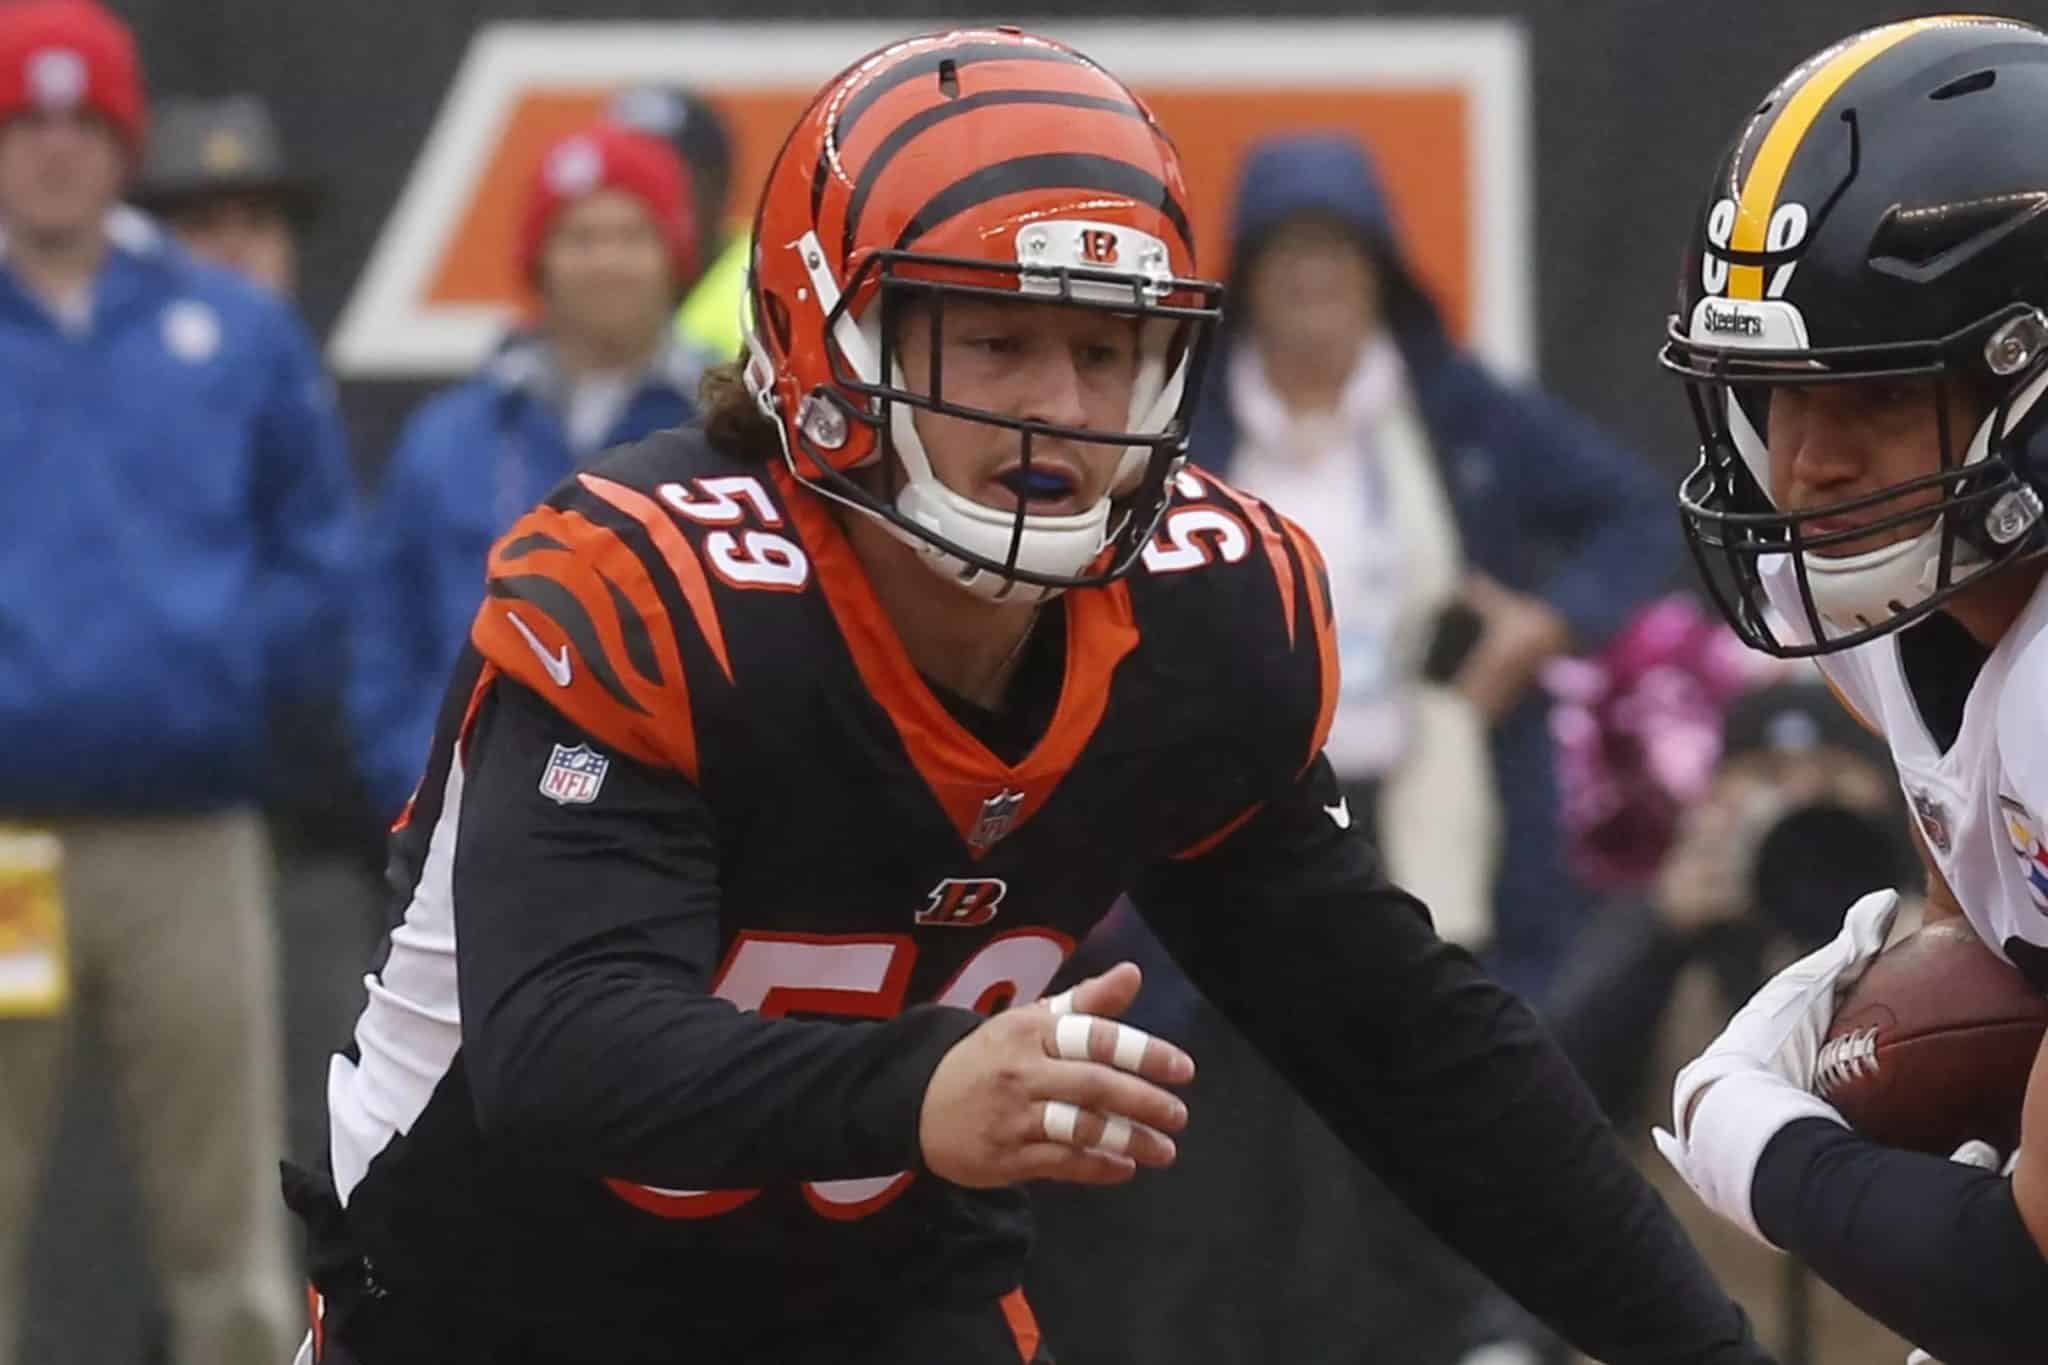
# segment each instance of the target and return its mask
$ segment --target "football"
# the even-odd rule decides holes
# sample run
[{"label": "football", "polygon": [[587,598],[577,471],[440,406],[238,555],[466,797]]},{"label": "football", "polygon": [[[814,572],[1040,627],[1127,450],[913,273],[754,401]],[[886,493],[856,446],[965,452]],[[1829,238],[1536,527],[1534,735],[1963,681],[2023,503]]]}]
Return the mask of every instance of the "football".
[{"label": "football", "polygon": [[2048,1024],[2048,1001],[1982,943],[1964,920],[1943,920],[1906,937],[1881,954],[1839,1004],[1820,1052],[1814,1088],[1858,1131],[1886,1145],[1946,1156],[1968,1139],[1981,1139],[2008,1153],[2016,1145],[2027,1081]]}]

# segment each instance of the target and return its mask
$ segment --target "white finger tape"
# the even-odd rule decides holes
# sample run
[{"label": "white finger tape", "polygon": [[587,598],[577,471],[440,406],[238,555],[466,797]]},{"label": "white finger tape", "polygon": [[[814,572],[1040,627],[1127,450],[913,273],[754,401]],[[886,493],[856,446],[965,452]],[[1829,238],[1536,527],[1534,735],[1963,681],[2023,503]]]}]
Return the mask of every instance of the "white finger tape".
[{"label": "white finger tape", "polygon": [[1120,1155],[1127,1151],[1133,1128],[1131,1121],[1120,1116],[1111,1115],[1106,1118],[1104,1132],[1097,1145],[1101,1149]]},{"label": "white finger tape", "polygon": [[1096,1020],[1094,1016],[1079,1014],[1065,1014],[1057,1019],[1055,1027],[1055,1049],[1058,1056],[1068,1060],[1087,1060],[1090,1055],[1089,1045],[1092,1028]]},{"label": "white finger tape", "polygon": [[1118,1023],[1113,1056],[1114,1065],[1126,1071],[1135,1072],[1140,1070],[1150,1036],[1143,1031],[1128,1025]]},{"label": "white finger tape", "polygon": [[1075,1008],[1074,998],[1075,990],[1071,988],[1047,999],[1046,1003],[1051,1013],[1055,1015],[1068,1015],[1073,1013]]},{"label": "white finger tape", "polygon": [[1045,1102],[1042,1121],[1045,1135],[1050,1141],[1070,1145],[1074,1139],[1079,1117],[1079,1109],[1070,1102],[1051,1100]]}]

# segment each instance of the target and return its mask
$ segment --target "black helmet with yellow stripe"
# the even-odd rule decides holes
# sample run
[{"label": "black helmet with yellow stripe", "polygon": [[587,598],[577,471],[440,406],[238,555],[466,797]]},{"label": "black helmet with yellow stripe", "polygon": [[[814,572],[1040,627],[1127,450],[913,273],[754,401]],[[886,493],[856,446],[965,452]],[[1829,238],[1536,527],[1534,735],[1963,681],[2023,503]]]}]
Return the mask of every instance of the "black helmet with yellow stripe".
[{"label": "black helmet with yellow stripe", "polygon": [[[1722,162],[1696,225],[1661,360],[1684,380],[1702,440],[1701,460],[1679,489],[1687,540],[1718,605],[1747,643],[1780,655],[1808,655],[1852,646],[1917,621],[1987,574],[2048,547],[2042,500],[2048,485],[2048,279],[2048,35],[2024,23],[1985,17],[1941,15],[1859,32],[1800,63],[1747,118]],[[1774,506],[1767,439],[1771,401],[1791,387],[1847,383],[1929,396],[1940,448],[1923,473],[1817,506]]]}]

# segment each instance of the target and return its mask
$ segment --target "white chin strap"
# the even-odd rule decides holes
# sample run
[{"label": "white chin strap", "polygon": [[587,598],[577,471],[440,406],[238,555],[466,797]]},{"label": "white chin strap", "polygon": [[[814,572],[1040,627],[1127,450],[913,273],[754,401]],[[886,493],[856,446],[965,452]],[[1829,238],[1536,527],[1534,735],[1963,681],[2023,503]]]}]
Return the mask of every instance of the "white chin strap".
[{"label": "white chin strap", "polygon": [[[1017,541],[1016,569],[1054,576],[1076,576],[1086,569],[1107,543],[1111,500],[1107,495],[1079,513],[1064,516],[1024,515],[1020,532],[1015,511],[989,506],[954,491],[936,478],[914,424],[914,410],[904,403],[891,404],[890,429],[894,447],[904,469],[905,483],[896,498],[896,510],[907,519],[951,543],[999,563],[1008,561],[1013,538]],[[941,576],[977,596],[994,601],[1042,601],[1058,594],[1060,589],[1018,580],[979,566],[884,520],[891,532],[920,551],[923,561]]]},{"label": "white chin strap", "polygon": [[[1090,507],[1068,516],[1024,515],[1021,528],[1015,510],[989,506],[950,489],[935,474],[915,425],[915,409],[904,403],[890,404],[890,436],[906,477],[895,504],[900,515],[945,541],[998,563],[1007,563],[1016,540],[1016,570],[1055,577],[1076,577],[1083,574],[1117,532],[1110,523],[1114,499],[1136,488],[1151,455],[1148,447],[1128,446],[1119,460],[1111,487]],[[1161,432],[1176,412],[1186,377],[1186,358],[1165,375],[1166,353],[1173,324],[1157,319],[1146,322],[1126,431]],[[993,601],[1045,601],[1064,589],[1028,582],[982,567],[882,519],[882,525],[921,553],[924,562],[942,577],[976,596]],[[892,385],[906,388],[900,365],[892,364]],[[880,350],[870,336],[871,355]]]},{"label": "white chin strap", "polygon": [[[1938,515],[1926,530],[1911,538],[1859,554],[1833,557],[1809,550],[1802,555],[1813,604],[1825,622],[1846,634],[1875,625],[1912,609],[1938,589],[1946,515]],[[1760,488],[1769,489],[1768,449],[1732,394],[1726,402],[1731,436]],[[1960,536],[1954,542],[1950,581],[1961,580],[1990,561]],[[2016,426],[2048,387],[2048,373],[2041,375],[2014,399],[2006,426]],[[1963,468],[1979,463],[1988,455],[1993,413],[1977,429],[1963,459]],[[1781,571],[1790,585],[1793,571],[1788,559]]]}]

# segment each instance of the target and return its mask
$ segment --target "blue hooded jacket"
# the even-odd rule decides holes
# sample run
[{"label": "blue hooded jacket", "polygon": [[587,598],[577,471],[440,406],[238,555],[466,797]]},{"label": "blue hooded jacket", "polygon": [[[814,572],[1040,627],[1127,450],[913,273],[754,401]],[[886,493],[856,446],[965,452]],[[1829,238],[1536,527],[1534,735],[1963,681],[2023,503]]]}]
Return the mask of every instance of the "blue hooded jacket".
[{"label": "blue hooded jacket", "polygon": [[[382,479],[357,599],[359,666],[352,676],[348,708],[369,796],[386,818],[401,809],[425,765],[445,686],[483,598],[488,548],[509,526],[579,468],[552,392],[558,380],[543,342],[515,337],[477,376],[428,400],[408,421]],[[606,449],[691,420],[702,363],[697,353],[672,345],[642,381],[597,449]]]},{"label": "blue hooded jacket", "polygon": [[274,793],[273,721],[336,692],[345,666],[345,565],[355,533],[354,485],[331,387],[301,326],[284,304],[233,274],[192,258],[140,214],[121,209],[110,220],[111,248],[94,283],[89,320],[68,329],[12,275],[0,244],[0,649],[0,817],[88,811],[198,810],[259,801]]},{"label": "blue hooded jacket", "polygon": [[[1594,649],[1667,582],[1678,561],[1679,540],[1670,498],[1647,463],[1557,401],[1498,379],[1456,346],[1401,251],[1386,193],[1362,148],[1347,136],[1307,135],[1268,140],[1248,154],[1236,201],[1232,280],[1240,284],[1270,231],[1285,220],[1310,214],[1334,219],[1352,228],[1377,261],[1387,325],[1402,354],[1418,414],[1430,438],[1468,563],[1513,590],[1543,599],[1569,623],[1580,649]],[[1491,737],[1505,823],[1492,966],[1505,985],[1539,999],[1583,918],[1587,899],[1564,868],[1553,755],[1540,694],[1533,688]],[[1231,348],[1241,341],[1226,309],[1225,327],[1198,398],[1191,440],[1192,459],[1227,475],[1239,441],[1226,380]]]},{"label": "blue hooded jacket", "polygon": [[[1355,230],[1379,263],[1388,324],[1405,362],[1418,412],[1438,458],[1467,562],[1509,587],[1544,599],[1570,623],[1580,648],[1597,648],[1675,569],[1680,545],[1670,497],[1646,462],[1554,399],[1501,381],[1454,344],[1433,301],[1420,288],[1398,241],[1385,189],[1359,145],[1346,136],[1314,135],[1270,140],[1255,147],[1246,160],[1235,205],[1233,281],[1239,283],[1269,232],[1286,219],[1312,214],[1334,218]],[[1227,475],[1239,439],[1225,381],[1237,331],[1227,321],[1193,420],[1193,460]]]}]

